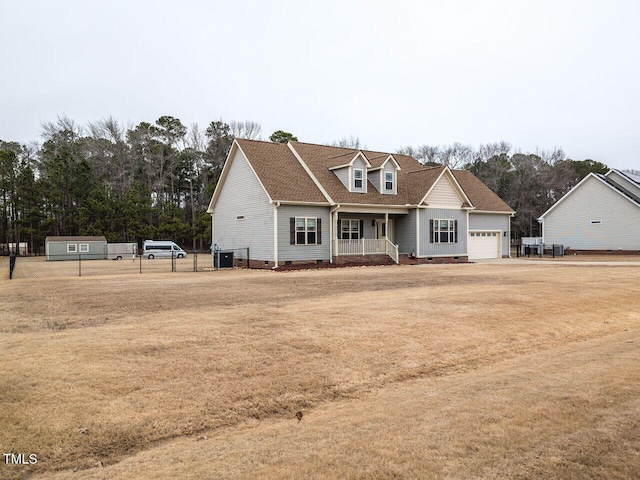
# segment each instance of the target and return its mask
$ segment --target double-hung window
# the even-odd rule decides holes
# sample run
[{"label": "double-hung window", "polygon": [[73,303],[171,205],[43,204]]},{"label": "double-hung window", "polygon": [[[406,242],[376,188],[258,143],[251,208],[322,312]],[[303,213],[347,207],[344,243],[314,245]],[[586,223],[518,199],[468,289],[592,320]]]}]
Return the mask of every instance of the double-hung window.
[{"label": "double-hung window", "polygon": [[361,169],[354,169],[354,188],[357,189],[361,189],[363,186],[363,170]]},{"label": "double-hung window", "polygon": [[77,244],[67,244],[67,253],[76,253],[77,251]]},{"label": "double-hung window", "polygon": [[318,244],[317,237],[318,230],[317,225],[317,218],[301,217],[295,217],[295,245],[314,245]]},{"label": "double-hung window", "polygon": [[393,180],[394,174],[391,172],[385,172],[385,190],[392,191],[394,187],[393,186]]},{"label": "double-hung window", "polygon": [[342,219],[341,222],[341,239],[346,240],[358,240],[360,237],[360,220],[350,219]]},{"label": "double-hung window", "polygon": [[431,243],[457,243],[457,221],[448,219],[434,219],[430,221],[431,229]]}]

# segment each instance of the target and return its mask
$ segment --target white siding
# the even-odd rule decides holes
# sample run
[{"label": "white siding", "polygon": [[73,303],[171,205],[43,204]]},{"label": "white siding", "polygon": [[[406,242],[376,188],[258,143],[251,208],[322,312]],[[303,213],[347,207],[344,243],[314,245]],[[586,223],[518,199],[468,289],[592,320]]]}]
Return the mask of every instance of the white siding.
[{"label": "white siding", "polygon": [[[278,240],[279,256],[278,261],[281,266],[285,261],[302,260],[314,261],[319,260],[330,261],[330,211],[328,207],[308,206],[281,205],[278,209]],[[312,217],[321,219],[322,237],[321,245],[290,245],[290,217]]]},{"label": "white siding", "polygon": [[213,243],[218,245],[222,249],[244,248],[250,247],[250,259],[270,261],[274,260],[273,230],[274,226],[274,206],[269,203],[269,199],[266,193],[242,152],[238,149],[231,162],[228,173],[213,212],[214,232]]},{"label": "white siding", "polygon": [[502,250],[502,255],[507,257],[510,253],[509,249],[510,247],[509,230],[510,216],[502,214],[483,214],[470,212],[469,217],[469,231],[499,231],[501,236]]},{"label": "white siding", "polygon": [[427,197],[426,202],[430,207],[437,208],[460,208],[462,205],[462,200],[456,191],[447,175],[442,175]]},{"label": "white siding", "polygon": [[[545,244],[562,244],[566,247],[578,250],[640,250],[640,208],[629,201],[619,193],[596,178],[591,176],[544,217],[543,232]],[[593,225],[592,221],[601,221]]]}]

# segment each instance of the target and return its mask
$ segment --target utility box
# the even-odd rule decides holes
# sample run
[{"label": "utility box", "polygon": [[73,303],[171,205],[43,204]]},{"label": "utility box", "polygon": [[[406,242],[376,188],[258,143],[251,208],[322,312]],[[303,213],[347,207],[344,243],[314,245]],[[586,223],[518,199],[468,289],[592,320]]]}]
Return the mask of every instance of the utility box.
[{"label": "utility box", "polygon": [[229,251],[218,250],[214,252],[214,268],[233,268],[234,264],[234,251]]}]

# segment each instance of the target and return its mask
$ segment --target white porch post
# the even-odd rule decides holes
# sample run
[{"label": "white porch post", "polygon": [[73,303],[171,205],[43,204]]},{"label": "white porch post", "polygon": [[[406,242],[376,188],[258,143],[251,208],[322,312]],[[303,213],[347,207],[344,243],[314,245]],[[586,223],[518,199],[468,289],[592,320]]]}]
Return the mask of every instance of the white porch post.
[{"label": "white porch post", "polygon": [[390,241],[391,241],[390,237],[389,222],[388,212],[385,212],[385,238],[386,238]]},{"label": "white porch post", "polygon": [[339,230],[338,229],[338,211],[341,205],[337,205],[333,210],[330,210],[330,263],[333,263],[333,256],[338,254],[338,245],[337,238]]}]

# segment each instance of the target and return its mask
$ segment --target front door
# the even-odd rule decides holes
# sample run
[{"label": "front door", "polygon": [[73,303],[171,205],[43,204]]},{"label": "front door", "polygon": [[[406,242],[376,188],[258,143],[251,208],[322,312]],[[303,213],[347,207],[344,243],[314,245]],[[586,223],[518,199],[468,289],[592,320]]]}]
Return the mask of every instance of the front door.
[{"label": "front door", "polygon": [[377,219],[376,222],[376,238],[380,239],[384,239],[388,236],[390,241],[392,241],[392,221],[390,218],[388,226],[384,219]]}]

